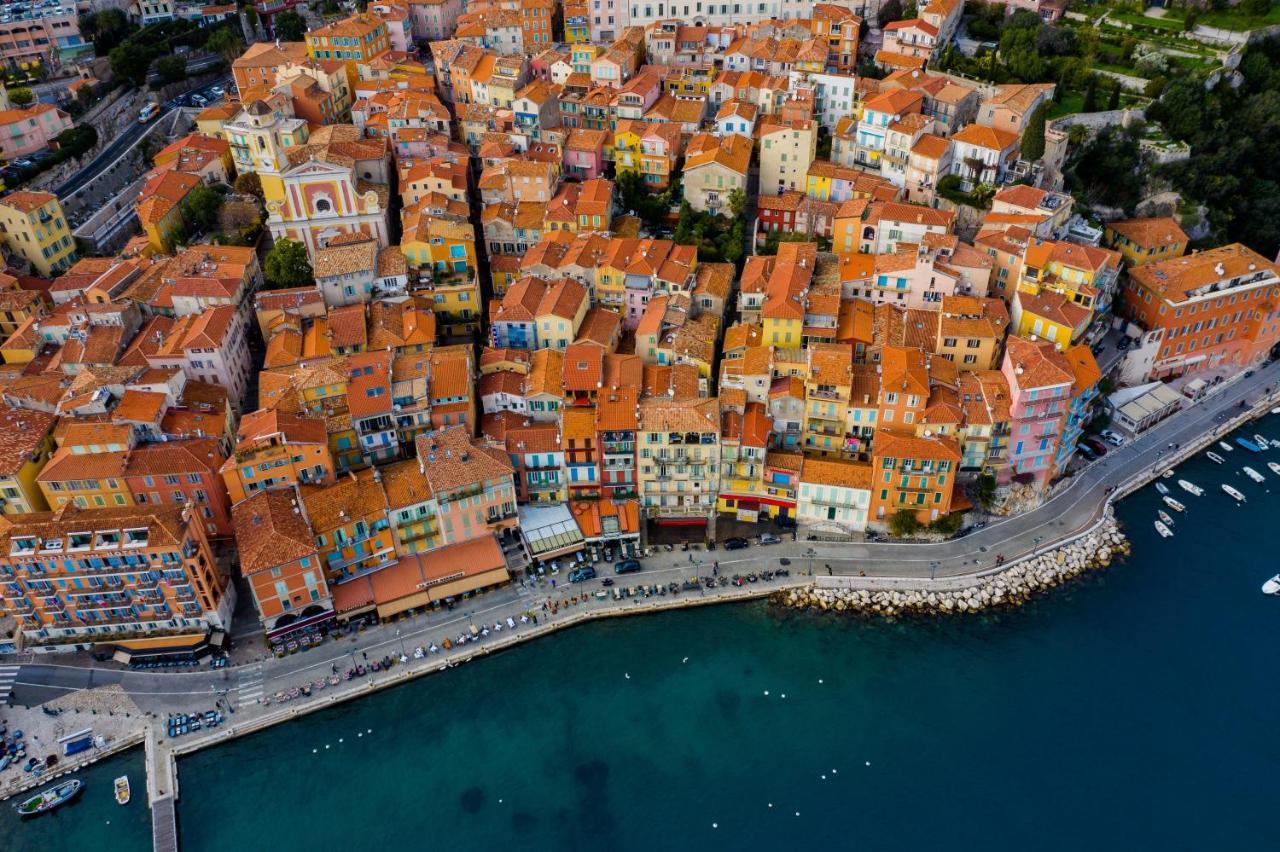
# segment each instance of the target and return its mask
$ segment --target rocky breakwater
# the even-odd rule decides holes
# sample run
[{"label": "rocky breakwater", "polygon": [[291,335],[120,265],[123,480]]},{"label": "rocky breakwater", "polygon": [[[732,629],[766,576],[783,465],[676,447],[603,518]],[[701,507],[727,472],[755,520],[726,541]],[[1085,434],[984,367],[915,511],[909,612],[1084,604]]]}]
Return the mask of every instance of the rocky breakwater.
[{"label": "rocky breakwater", "polygon": [[1109,566],[1115,557],[1129,554],[1130,546],[1114,519],[1110,518],[1096,530],[1071,543],[1010,565],[1005,570],[966,581],[958,579],[918,582],[909,587],[883,589],[822,587],[810,586],[777,593],[771,599],[773,603],[796,608],[886,616],[976,612],[993,607],[1020,605],[1035,594],[1060,585],[1086,572]]}]

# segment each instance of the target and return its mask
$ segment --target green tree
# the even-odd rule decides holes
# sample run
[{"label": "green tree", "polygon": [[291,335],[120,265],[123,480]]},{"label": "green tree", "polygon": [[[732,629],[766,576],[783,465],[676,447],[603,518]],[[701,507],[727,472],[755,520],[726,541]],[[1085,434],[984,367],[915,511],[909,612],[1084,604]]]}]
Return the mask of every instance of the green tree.
[{"label": "green tree", "polygon": [[26,87],[20,87],[9,90],[8,94],[10,102],[20,108],[24,108],[35,102],[36,98],[32,90]]},{"label": "green tree", "polygon": [[224,200],[222,194],[210,186],[202,184],[193,189],[183,201],[182,210],[183,218],[187,225],[189,234],[201,233],[211,231],[217,222],[219,208]]},{"label": "green tree", "polygon": [[245,17],[251,31],[257,31],[259,20],[259,16],[255,6],[251,5],[244,5]]},{"label": "green tree", "polygon": [[994,475],[987,473],[983,473],[977,479],[973,488],[973,497],[984,510],[989,510],[994,503],[997,492],[997,484]]},{"label": "green tree", "polygon": [[265,197],[264,192],[259,175],[255,172],[248,172],[237,176],[234,185],[236,192],[254,196],[260,203],[265,201]]},{"label": "green tree", "polygon": [[112,49],[109,54],[111,69],[116,76],[134,86],[142,86],[145,82],[152,61],[158,54],[158,49],[134,44],[122,44]]},{"label": "green tree", "polygon": [[1043,157],[1045,149],[1045,130],[1046,118],[1049,102],[1042,102],[1032,113],[1026,126],[1021,142],[1021,152],[1022,158],[1030,162],[1036,161]]},{"label": "green tree", "polygon": [[228,25],[214,31],[209,37],[205,45],[206,49],[223,57],[229,64],[239,57],[244,51],[244,42],[238,33]]},{"label": "green tree", "polygon": [[1118,80],[1116,84],[1112,89],[1108,102],[1107,109],[1109,111],[1114,111],[1120,109],[1121,86]]},{"label": "green tree", "polygon": [[1185,12],[1182,27],[1184,32],[1192,32],[1196,29],[1200,15],[1200,10],[1194,7],[1188,7]]},{"label": "green tree", "polygon": [[272,26],[276,37],[283,41],[296,42],[303,41],[306,33],[306,23],[304,18],[295,11],[287,10],[273,18]]},{"label": "green tree", "polygon": [[747,201],[745,192],[740,188],[735,188],[730,193],[728,197],[728,203],[731,216],[735,221],[742,220],[746,211]]},{"label": "green tree", "polygon": [[1096,77],[1091,77],[1086,86],[1083,99],[1082,112],[1087,113],[1096,112],[1097,108]]},{"label": "green tree", "polygon": [[1272,0],[1240,0],[1239,8],[1247,14],[1256,17],[1264,17],[1269,14],[1272,4]]},{"label": "green tree", "polygon": [[137,30],[137,26],[131,23],[121,9],[109,8],[98,12],[84,15],[80,19],[80,30],[82,37],[94,44],[97,57],[108,55],[113,48],[120,44],[133,32]]},{"label": "green tree", "polygon": [[313,273],[306,248],[302,243],[284,238],[278,239],[266,256],[264,263],[264,274],[267,282],[271,288],[278,289],[297,287],[309,284],[314,280]]},{"label": "green tree", "polygon": [[889,522],[890,532],[896,537],[901,538],[911,536],[919,532],[921,525],[914,510],[907,508],[903,508],[894,513],[891,517]]},{"label": "green tree", "polygon": [[155,63],[155,69],[164,84],[178,82],[187,78],[186,66],[186,60],[182,57],[171,55],[167,55],[159,58]]}]

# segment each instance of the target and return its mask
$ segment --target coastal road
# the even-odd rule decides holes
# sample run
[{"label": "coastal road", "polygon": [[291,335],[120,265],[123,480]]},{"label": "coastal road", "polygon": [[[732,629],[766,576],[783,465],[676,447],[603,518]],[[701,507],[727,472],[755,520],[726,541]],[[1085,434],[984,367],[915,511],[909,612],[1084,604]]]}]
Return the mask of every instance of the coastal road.
[{"label": "coastal road", "polygon": [[147,124],[132,123],[125,132],[112,141],[90,162],[53,190],[60,199],[65,199],[80,190],[114,162],[154,126],[166,120],[176,108],[170,105],[163,108],[163,112],[154,120]]},{"label": "coastal road", "polygon": [[[910,580],[921,582],[992,571],[998,554],[1010,561],[1055,543],[1090,525],[1102,509],[1108,486],[1119,485],[1164,461],[1169,443],[1186,444],[1223,429],[1223,422],[1240,413],[1241,400],[1253,405],[1280,382],[1280,365],[1271,365],[1172,416],[1136,440],[1082,470],[1041,507],[1018,516],[996,521],[965,537],[937,543],[832,543],[797,541],[736,551],[659,551],[645,560],[644,572],[615,579],[619,585],[663,584],[711,575],[713,560],[722,575],[755,572],[778,567],[778,558],[790,558],[791,581],[806,579],[811,572]],[[561,608],[568,597],[601,590],[603,578],[570,587],[561,576],[514,586],[484,594],[451,611],[433,612],[396,623],[375,626],[352,637],[330,641],[308,651],[276,660],[260,644],[237,650],[235,665],[224,669],[137,673],[82,657],[68,663],[33,662],[22,666],[12,684],[12,703],[31,706],[72,691],[108,684],[119,684],[143,710],[157,713],[212,706],[216,696],[225,695],[232,706],[255,709],[260,698],[329,675],[335,665],[341,673],[359,663],[408,650],[463,633],[471,625],[491,624],[528,612],[546,618],[542,605],[549,600]],[[683,592],[708,598],[730,590]],[[613,605],[593,597],[581,607]],[[1208,491],[1216,483],[1200,482]]]}]

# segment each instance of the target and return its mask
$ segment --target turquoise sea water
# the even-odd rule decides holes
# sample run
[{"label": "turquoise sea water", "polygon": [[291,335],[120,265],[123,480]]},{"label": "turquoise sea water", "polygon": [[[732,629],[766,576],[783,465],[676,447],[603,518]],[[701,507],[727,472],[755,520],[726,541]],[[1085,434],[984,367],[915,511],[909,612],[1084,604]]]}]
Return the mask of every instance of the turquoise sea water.
[{"label": "turquoise sea water", "polygon": [[[1119,507],[1136,552],[1128,561],[1013,611],[898,623],[772,611],[762,602],[592,624],[182,760],[179,826],[182,850],[433,849],[670,850],[816,848],[1082,849],[1275,849],[1274,782],[1280,775],[1280,711],[1276,683],[1280,601],[1260,594],[1260,583],[1278,571],[1274,536],[1280,477],[1269,495],[1236,472],[1242,464],[1265,467],[1238,449],[1223,468],[1197,460],[1179,471],[1207,489],[1200,499],[1172,487],[1190,512],[1177,518],[1177,536],[1162,541],[1152,527],[1160,497],[1148,487]],[[32,822],[5,849],[147,849],[123,826],[100,827],[106,809],[88,800],[54,819],[98,821],[102,846],[85,847]],[[1217,486],[1227,480],[1250,496],[1239,508]]]}]

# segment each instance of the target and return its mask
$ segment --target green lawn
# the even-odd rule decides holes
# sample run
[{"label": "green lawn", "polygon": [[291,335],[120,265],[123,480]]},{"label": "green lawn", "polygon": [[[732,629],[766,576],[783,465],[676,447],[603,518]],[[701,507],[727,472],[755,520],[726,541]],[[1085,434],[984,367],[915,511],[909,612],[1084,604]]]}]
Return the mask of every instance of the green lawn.
[{"label": "green lawn", "polygon": [[1082,93],[1076,92],[1070,92],[1058,96],[1053,105],[1046,115],[1047,121],[1081,112],[1083,108],[1084,98]]},{"label": "green lawn", "polygon": [[1236,8],[1204,12],[1197,20],[1200,25],[1235,31],[1245,31],[1275,24],[1280,24],[1280,5],[1273,5],[1266,16],[1251,16]]},{"label": "green lawn", "polygon": [[1143,15],[1125,11],[1112,11],[1107,14],[1107,19],[1119,21],[1139,27],[1148,27],[1154,29],[1162,29],[1174,32],[1182,32],[1182,20],[1174,20],[1166,18],[1154,18]]}]

